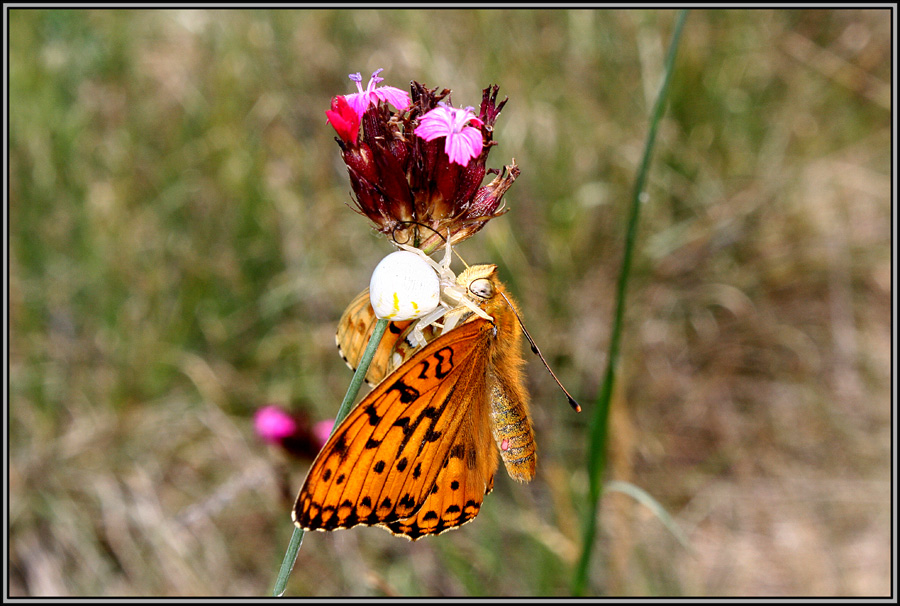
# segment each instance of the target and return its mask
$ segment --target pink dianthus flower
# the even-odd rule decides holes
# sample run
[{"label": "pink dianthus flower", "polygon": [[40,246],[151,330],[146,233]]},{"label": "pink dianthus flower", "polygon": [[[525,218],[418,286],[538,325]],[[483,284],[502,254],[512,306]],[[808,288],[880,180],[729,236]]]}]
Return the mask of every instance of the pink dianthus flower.
[{"label": "pink dianthus flower", "polygon": [[441,137],[446,137],[445,151],[450,161],[465,167],[471,159],[476,157],[481,153],[483,146],[482,134],[481,129],[466,125],[470,122],[482,127],[483,121],[476,117],[471,106],[463,109],[454,108],[443,102],[439,102],[437,107],[430,111],[419,119],[419,124],[413,133],[428,142]]}]

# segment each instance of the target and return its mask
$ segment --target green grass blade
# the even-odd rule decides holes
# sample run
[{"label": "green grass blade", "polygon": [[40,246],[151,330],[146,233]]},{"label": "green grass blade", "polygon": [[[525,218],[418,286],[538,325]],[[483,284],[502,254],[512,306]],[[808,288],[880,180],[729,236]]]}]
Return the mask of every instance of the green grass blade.
[{"label": "green grass blade", "polygon": [[347,415],[350,411],[357,394],[362,384],[376,350],[386,330],[389,321],[385,319],[379,319],[358,366],[354,374],[346,395],[336,415],[334,425],[332,432]]},{"label": "green grass blade", "polygon": [[304,530],[295,526],[284,558],[280,568],[273,592],[274,597],[281,597],[284,593],[289,575],[292,570],[304,536]]},{"label": "green grass blade", "polygon": [[608,361],[603,384],[591,418],[588,467],[589,479],[589,501],[583,537],[582,552],[575,572],[572,589],[574,595],[581,595],[585,589],[593,546],[597,530],[597,510],[602,492],[602,473],[605,467],[608,417],[610,404],[618,361],[625,310],[625,300],[644,189],[658,127],[664,112],[677,48],[687,14],[687,10],[680,10],[677,16],[672,39],[666,60],[664,78],[661,88],[653,109],[649,130],[641,163],[638,171],[631,201],[622,262],[617,288],[616,308],[608,355]]},{"label": "green grass blade", "polygon": [[[384,319],[379,319],[358,366],[354,374],[347,392],[335,417],[332,433],[350,411],[365,377],[375,352],[387,328],[388,320]],[[304,534],[302,529],[295,527],[275,583],[273,594],[276,598],[282,596],[286,588],[287,580],[296,560]]]},{"label": "green grass blade", "polygon": [[664,509],[662,505],[649,494],[638,486],[627,482],[619,481],[611,481],[605,487],[606,492],[620,492],[633,498],[651,510],[660,521],[672,534],[685,549],[693,554],[694,551],[687,537],[672,516]]}]

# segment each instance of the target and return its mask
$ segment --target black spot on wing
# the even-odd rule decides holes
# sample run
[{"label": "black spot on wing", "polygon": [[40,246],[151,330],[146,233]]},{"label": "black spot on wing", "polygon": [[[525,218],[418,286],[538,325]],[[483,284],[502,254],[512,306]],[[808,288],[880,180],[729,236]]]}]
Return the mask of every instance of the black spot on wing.
[{"label": "black spot on wing", "polygon": [[410,425],[410,417],[401,417],[394,422],[392,426],[400,427],[405,435],[407,435],[411,432]]},{"label": "black spot on wing", "polygon": [[451,372],[455,365],[453,358],[453,350],[449,347],[445,347],[435,353],[434,356],[439,360],[435,368],[435,377],[440,379],[445,377]]},{"label": "black spot on wing", "polygon": [[347,450],[347,444],[345,435],[341,434],[337,439],[332,448],[333,452],[338,455],[344,455]]},{"label": "black spot on wing", "polygon": [[366,525],[375,525],[381,521],[380,517],[374,509],[369,515],[364,518],[362,523]]},{"label": "black spot on wing", "polygon": [[418,377],[420,379],[426,380],[428,377],[427,372],[430,367],[429,361],[423,359],[421,363],[423,367]]},{"label": "black spot on wing", "polygon": [[378,413],[374,403],[368,405],[364,411],[369,417],[369,424],[372,426],[376,426],[380,422],[382,417],[378,415]]},{"label": "black spot on wing", "polygon": [[406,511],[409,511],[415,508],[415,501],[409,493],[406,493],[401,499],[398,503],[398,509],[402,508]]},{"label": "black spot on wing", "polygon": [[321,521],[320,524],[322,528],[329,529],[337,528],[338,518],[334,515],[336,508],[333,506],[327,506],[323,507],[319,515]]},{"label": "black spot on wing", "polygon": [[416,389],[406,384],[402,379],[399,379],[391,386],[389,391],[395,391],[400,392],[398,396],[401,403],[408,404],[414,401],[420,397],[420,392]]}]

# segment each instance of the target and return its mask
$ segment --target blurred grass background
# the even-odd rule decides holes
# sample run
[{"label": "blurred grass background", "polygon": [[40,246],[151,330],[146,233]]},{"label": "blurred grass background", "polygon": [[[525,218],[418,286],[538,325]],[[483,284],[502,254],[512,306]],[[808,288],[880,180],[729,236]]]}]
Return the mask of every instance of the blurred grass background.
[{"label": "blurred grass background", "polygon": [[[452,89],[455,105],[478,105],[481,89],[495,82],[510,100],[498,121],[489,167],[517,161],[523,173],[505,199],[512,211],[459,248],[469,262],[497,262],[545,356],[589,414],[602,377],[627,208],[675,11],[440,10],[13,10],[9,15],[10,408],[9,415],[9,591],[12,596],[269,595],[291,533],[290,506],[308,467],[257,441],[251,414],[267,402],[305,411],[316,420],[332,418],[352,376],[334,349],[335,322],[389,248],[349,206],[350,184],[324,114],[332,95],[354,91],[346,74],[384,68],[385,84],[406,88],[409,79]],[[610,427],[610,479],[633,483],[657,499],[687,533],[693,551],[682,548],[649,509],[618,492],[604,495],[589,595],[750,595],[885,596],[891,592],[891,179],[891,13],[887,10],[693,10],[688,18],[652,166],[630,289],[622,359]],[[561,596],[569,591],[585,510],[587,415],[574,415],[540,363],[529,356],[528,376],[539,449],[538,475],[530,485],[517,485],[502,474],[473,524],[414,544],[373,528],[306,535],[286,595]]]}]

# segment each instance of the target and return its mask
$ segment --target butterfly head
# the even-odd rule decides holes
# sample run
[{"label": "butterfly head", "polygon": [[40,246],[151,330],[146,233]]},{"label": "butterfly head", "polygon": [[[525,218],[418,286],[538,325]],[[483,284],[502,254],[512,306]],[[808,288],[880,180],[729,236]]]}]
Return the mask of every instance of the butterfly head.
[{"label": "butterfly head", "polygon": [[497,275],[497,266],[492,264],[476,265],[469,267],[459,274],[457,278],[457,284],[465,288],[468,297],[497,321],[498,315],[502,318],[509,316],[508,312],[511,304],[508,296],[500,296],[507,291]]},{"label": "butterfly head", "polygon": [[457,284],[465,288],[469,297],[476,302],[480,304],[489,301],[497,295],[498,287],[503,288],[497,277],[497,265],[489,264],[491,265],[477,265],[466,268],[457,278]]}]

